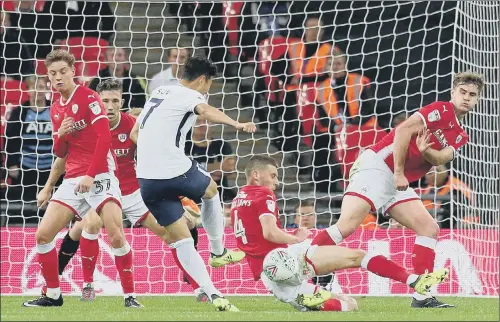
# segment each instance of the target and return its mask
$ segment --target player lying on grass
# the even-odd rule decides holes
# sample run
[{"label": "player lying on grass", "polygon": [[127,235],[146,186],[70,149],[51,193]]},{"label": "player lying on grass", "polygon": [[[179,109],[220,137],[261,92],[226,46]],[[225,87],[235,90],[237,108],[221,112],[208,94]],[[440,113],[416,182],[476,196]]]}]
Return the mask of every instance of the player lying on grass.
[{"label": "player lying on grass", "polygon": [[134,282],[132,270],[133,261],[132,252],[124,234],[121,209],[119,183],[114,174],[116,168],[115,159],[111,149],[111,136],[106,112],[100,99],[94,91],[74,83],[75,57],[64,50],[55,50],[48,55],[45,62],[51,84],[61,96],[51,107],[51,119],[54,130],[54,141],[53,150],[57,157],[66,158],[65,175],[64,180],[53,196],[35,235],[40,267],[47,286],[46,295],[34,300],[24,302],[23,306],[31,307],[46,306],[63,306],[63,299],[60,289],[58,270],[58,256],[55,246],[55,235],[76,217],[84,218],[91,207],[100,215],[106,229],[115,258],[116,265],[125,297],[125,307],[141,307],[134,294]]},{"label": "player lying on grass", "polygon": [[215,65],[208,58],[190,57],[186,62],[182,79],[175,85],[158,87],[152,94],[138,118],[131,135],[137,138],[137,164],[136,171],[142,197],[146,205],[161,226],[165,226],[171,238],[170,245],[172,252],[191,280],[199,286],[219,310],[237,310],[214,286],[201,257],[194,247],[194,242],[182,216],[184,211],[178,196],[184,196],[197,202],[202,198],[201,220],[209,240],[211,251],[209,262],[212,266],[220,266],[228,262],[238,262],[246,255],[240,251],[229,251],[223,246],[224,223],[222,206],[216,184],[209,174],[194,161],[189,159],[184,152],[186,136],[199,114],[213,123],[231,125],[237,129],[252,133],[256,130],[254,123],[239,123],[212,106],[208,105],[205,97],[217,72]]},{"label": "player lying on grass", "polygon": [[[246,253],[247,261],[256,280],[261,279],[268,290],[280,300],[302,311],[312,310],[331,311],[349,311],[357,309],[356,301],[349,297],[336,295],[309,282],[310,278],[320,275],[326,275],[342,269],[362,267],[375,274],[395,280],[408,285],[420,293],[424,293],[445,279],[448,273],[447,269],[441,269],[429,274],[412,274],[399,265],[383,256],[367,254],[363,250],[346,248],[338,246],[311,246],[311,240],[307,239],[310,233],[306,228],[298,228],[292,236],[281,229],[274,191],[278,184],[277,162],[268,156],[254,156],[249,161],[245,169],[247,185],[242,188],[232,203],[231,216],[238,247]],[[286,281],[279,281],[276,275],[280,269],[279,260],[276,266],[262,267],[267,260],[265,256],[274,256],[275,250],[281,251],[282,258],[292,257],[298,268],[292,279]],[[281,267],[289,264],[283,261]]]},{"label": "player lying on grass", "polygon": [[[321,232],[312,242],[317,245],[336,245],[349,236],[358,228],[368,212],[380,210],[417,234],[412,254],[413,269],[415,273],[433,272],[435,259],[435,249],[439,232],[439,227],[435,219],[431,216],[414,190],[409,187],[409,182],[420,180],[434,166],[446,164],[455,158],[458,149],[467,144],[468,136],[459,122],[476,106],[484,85],[483,76],[471,73],[459,73],[454,76],[450,102],[437,101],[422,108],[393,130],[379,142],[362,153],[358,158],[350,171],[350,181],[342,203],[340,217],[336,224]],[[410,306],[420,308],[445,308],[454,306],[440,302],[429,294],[422,295],[415,293]]]},{"label": "player lying on grass", "polygon": [[[117,174],[122,195],[122,203],[123,213],[134,227],[141,225],[168,243],[170,241],[168,233],[164,228],[158,224],[145,205],[140,194],[139,187],[135,173],[135,162],[134,158],[136,147],[135,142],[128,136],[135,123],[135,117],[120,111],[123,103],[122,96],[122,82],[110,79],[103,82],[97,87],[97,91],[106,109],[110,124],[112,140],[112,147],[117,158],[118,170]],[[84,285],[81,299],[87,301],[94,300],[95,296],[93,281],[93,276],[99,252],[99,247],[97,238],[102,222],[92,209],[89,215],[82,221],[76,223],[68,233],[64,239],[60,249],[59,275],[61,275],[69,261],[77,251],[80,241],[82,245],[81,250],[82,266],[84,274]],[[48,181],[38,196],[38,204],[43,207],[50,198],[51,192],[60,176],[64,173],[65,159],[58,158],[55,162]],[[182,198],[183,205],[191,214],[199,216],[199,208],[195,203],[187,198]],[[198,294],[203,292],[197,289],[197,285],[193,283],[192,286]],[[226,261],[222,263],[227,265],[231,261]],[[178,267],[183,270],[182,266]]]}]

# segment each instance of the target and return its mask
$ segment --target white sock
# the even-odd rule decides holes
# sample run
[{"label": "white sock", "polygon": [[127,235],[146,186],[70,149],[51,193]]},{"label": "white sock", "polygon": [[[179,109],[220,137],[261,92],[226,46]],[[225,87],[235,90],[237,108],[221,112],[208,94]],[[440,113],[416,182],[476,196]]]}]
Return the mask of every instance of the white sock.
[{"label": "white sock", "polygon": [[208,296],[210,298],[215,294],[219,296],[222,296],[220,292],[216,289],[211,280],[203,260],[194,247],[194,240],[191,238],[187,238],[168,245],[175,250],[179,262],[183,268],[190,276]]},{"label": "white sock", "polygon": [[94,285],[94,283],[92,282],[83,282],[83,287],[81,288],[85,288],[86,286],[90,284],[90,285],[93,289]]},{"label": "white sock", "polygon": [[53,299],[57,300],[60,297],[61,293],[59,286],[58,288],[47,288],[46,296]]},{"label": "white sock", "polygon": [[337,246],[343,239],[343,237],[340,231],[336,225],[335,225],[328,227],[326,230],[330,236],[331,238],[335,243]]},{"label": "white sock", "polygon": [[411,285],[413,283],[418,279],[419,275],[415,274],[411,274],[408,278],[406,282],[407,285]]},{"label": "white sock", "polygon": [[201,219],[203,227],[207,233],[210,244],[211,252],[216,255],[222,255],[224,251],[224,246],[222,241],[224,232],[224,224],[223,211],[218,191],[217,193],[213,198],[209,199],[203,199],[203,202],[201,210]]}]

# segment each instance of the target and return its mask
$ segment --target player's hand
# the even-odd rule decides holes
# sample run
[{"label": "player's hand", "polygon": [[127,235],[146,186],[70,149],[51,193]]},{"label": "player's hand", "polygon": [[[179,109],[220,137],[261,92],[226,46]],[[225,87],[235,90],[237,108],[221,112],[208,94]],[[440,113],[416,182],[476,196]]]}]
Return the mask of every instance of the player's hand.
[{"label": "player's hand", "polygon": [[58,134],[59,138],[62,138],[67,135],[73,132],[74,123],[75,123],[73,118],[71,117],[65,117],[65,118],[62,122],[60,127],[58,131]]},{"label": "player's hand", "polygon": [[50,199],[51,195],[51,190],[45,187],[38,193],[37,198],[37,207],[43,209],[45,209]]},{"label": "player's hand", "polygon": [[400,191],[404,191],[408,189],[409,183],[407,179],[403,173],[395,173],[394,176],[394,180],[396,187],[397,190]]},{"label": "player's hand", "polygon": [[311,232],[310,232],[308,228],[303,227],[300,227],[295,231],[294,235],[299,239],[298,242],[301,242],[308,238]]},{"label": "player's hand", "polygon": [[423,153],[430,147],[434,144],[434,142],[430,142],[431,134],[432,133],[428,130],[420,130],[417,135],[416,142],[418,148],[421,153]]},{"label": "player's hand", "polygon": [[77,193],[84,193],[89,192],[93,185],[94,180],[95,179],[89,176],[87,174],[78,184],[75,188],[74,192]]},{"label": "player's hand", "polygon": [[253,133],[256,131],[256,127],[254,123],[253,122],[250,122],[246,123],[239,123],[236,125],[236,129],[239,130],[243,130],[244,132]]}]

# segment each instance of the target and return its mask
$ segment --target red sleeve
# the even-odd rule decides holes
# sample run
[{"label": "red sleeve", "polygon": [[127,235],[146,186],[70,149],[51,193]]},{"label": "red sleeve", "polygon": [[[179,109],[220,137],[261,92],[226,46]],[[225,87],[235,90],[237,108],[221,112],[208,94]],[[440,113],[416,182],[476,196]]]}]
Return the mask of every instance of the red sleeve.
[{"label": "red sleeve", "polygon": [[53,144],[53,148],[54,154],[58,157],[63,158],[67,155],[68,149],[68,142],[63,138],[59,138],[58,134],[56,133],[54,136]]},{"label": "red sleeve", "polygon": [[277,208],[275,197],[271,195],[265,195],[257,201],[256,205],[257,212],[259,216],[259,218],[265,215],[271,215],[276,218],[276,206]]},{"label": "red sleeve", "polygon": [[109,127],[109,121],[105,115],[104,118],[95,118],[92,124],[92,126],[97,136],[97,140],[95,149],[91,164],[87,172],[87,175],[94,178],[97,174],[98,169],[103,167],[101,166],[107,163],[107,156],[111,147],[112,138]]},{"label": "red sleeve", "polygon": [[51,116],[51,120],[53,127],[53,148],[54,154],[58,157],[63,158],[67,155],[68,149],[68,143],[66,139],[64,138],[59,138],[58,133],[61,123],[61,121],[57,120],[54,114],[54,110],[51,106],[50,114]]},{"label": "red sleeve", "polygon": [[447,123],[447,119],[449,115],[450,109],[452,109],[452,106],[447,106],[450,104],[447,102],[435,102],[421,108],[421,109],[415,113],[420,116],[428,129],[431,130],[436,130],[444,127]]}]

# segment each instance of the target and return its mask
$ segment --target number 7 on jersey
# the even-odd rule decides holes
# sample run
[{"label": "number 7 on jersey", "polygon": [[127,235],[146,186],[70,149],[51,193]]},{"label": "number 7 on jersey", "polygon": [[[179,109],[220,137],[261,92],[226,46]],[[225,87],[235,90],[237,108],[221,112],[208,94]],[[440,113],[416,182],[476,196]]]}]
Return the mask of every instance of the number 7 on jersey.
[{"label": "number 7 on jersey", "polygon": [[141,129],[144,127],[145,123],[155,108],[156,108],[165,100],[163,99],[155,98],[151,98],[146,104],[145,108],[147,108],[146,106],[149,104],[151,104],[151,106],[149,110],[145,116],[140,127]]}]

